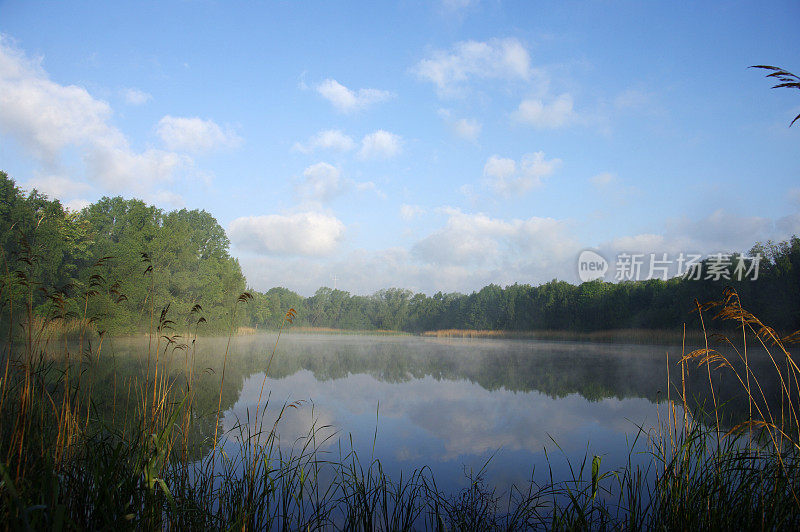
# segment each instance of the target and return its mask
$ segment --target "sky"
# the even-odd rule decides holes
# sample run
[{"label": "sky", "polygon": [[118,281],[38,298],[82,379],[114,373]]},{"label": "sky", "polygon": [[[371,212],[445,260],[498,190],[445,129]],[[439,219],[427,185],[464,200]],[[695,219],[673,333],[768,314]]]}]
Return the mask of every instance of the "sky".
[{"label": "sky", "polygon": [[392,286],[425,292],[470,292],[489,284],[539,284],[555,279],[579,283],[578,256],[591,248],[609,261],[609,281],[621,254],[651,254],[671,262],[684,253],[747,252],[755,242],[784,240],[800,231],[800,124],[788,125],[800,111],[800,90],[776,89],[753,64],[775,65],[800,74],[800,5],[796,2],[557,2],[482,0],[370,2],[231,2],[203,1],[119,2],[36,2],[0,0],[0,167],[27,190],[37,189],[75,211],[104,196],[136,197],[165,209],[205,209],[224,227],[250,287],[261,291],[280,285],[309,296],[322,285],[364,295]]}]

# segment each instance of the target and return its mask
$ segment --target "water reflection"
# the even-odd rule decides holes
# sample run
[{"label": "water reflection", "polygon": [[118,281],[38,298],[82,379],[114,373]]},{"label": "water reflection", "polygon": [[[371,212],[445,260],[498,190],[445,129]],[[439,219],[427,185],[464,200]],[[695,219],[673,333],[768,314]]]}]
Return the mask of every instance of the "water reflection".
[{"label": "water reflection", "polygon": [[[651,426],[656,420],[656,401],[665,398],[668,364],[673,382],[681,382],[679,365],[681,347],[490,340],[440,340],[414,337],[384,337],[285,335],[280,342],[266,382],[263,372],[276,338],[271,335],[234,338],[229,356],[222,398],[222,428],[229,448],[235,446],[240,426],[253,423],[262,383],[271,400],[263,426],[270,427],[284,403],[305,401],[300,407],[286,410],[277,427],[282,449],[301,443],[312,425],[318,427],[317,442],[322,450],[336,456],[349,450],[350,442],[362,458],[379,457],[390,475],[424,466],[432,467],[439,485],[448,492],[459,488],[465,482],[464,467],[478,471],[490,457],[487,480],[498,486],[525,483],[535,467],[540,480],[551,471],[556,480],[570,476],[565,458],[576,465],[586,456],[602,455],[604,470],[624,465],[633,450],[633,461],[647,462],[643,436],[635,449],[631,444],[639,426]],[[199,457],[208,450],[219,388],[224,343],[213,339],[200,339],[196,352],[181,352],[166,363],[178,390],[185,386],[185,373],[194,360],[194,405],[198,412],[193,441],[200,442]],[[717,372],[712,376],[719,403],[727,403],[728,427],[747,411],[734,379]],[[686,375],[687,392],[693,399],[690,407],[710,402],[707,371],[691,370]],[[123,354],[138,347],[119,344],[114,367],[142,373],[143,357]],[[544,448],[551,452],[549,464],[545,463]],[[767,397],[776,392],[764,382]],[[755,361],[765,367],[769,361]]]}]

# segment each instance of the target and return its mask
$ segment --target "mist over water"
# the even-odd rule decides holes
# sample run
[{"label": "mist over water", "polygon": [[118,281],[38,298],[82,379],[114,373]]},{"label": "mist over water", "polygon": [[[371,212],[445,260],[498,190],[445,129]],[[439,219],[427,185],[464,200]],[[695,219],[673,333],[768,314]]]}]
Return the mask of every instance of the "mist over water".
[{"label": "mist over water", "polygon": [[[393,478],[428,465],[442,490],[453,493],[467,485],[466,473],[484,470],[487,483],[501,490],[513,484],[523,485],[534,475],[535,480],[565,480],[571,476],[568,461],[576,469],[586,457],[601,456],[603,471],[624,466],[629,458],[640,464],[648,463],[647,435],[638,433],[656,424],[658,407],[663,418],[666,414],[667,354],[674,382],[680,383],[680,347],[502,340],[437,339],[414,337],[311,335],[282,336],[267,380],[262,371],[244,372],[236,400],[224,413],[222,426],[232,436],[227,445],[237,446],[237,427],[253,420],[262,384],[269,400],[264,427],[270,427],[285,404],[299,402],[296,408],[286,408],[276,426],[282,450],[302,447],[313,424],[319,449],[335,460],[353,448],[363,461],[378,458]],[[275,341],[272,335],[236,338],[231,363],[257,367],[253,360],[267,361]],[[697,402],[706,402],[706,373],[694,370],[687,374],[687,389]],[[715,374],[715,383],[725,396],[726,380]],[[682,417],[680,404],[676,411]]]},{"label": "mist over water", "polygon": [[[442,339],[412,336],[380,336],[285,334],[279,340],[267,377],[264,373],[276,343],[274,333],[234,337],[230,345],[222,395],[221,442],[232,456],[242,442],[258,432],[255,415],[263,386],[260,442],[274,425],[280,449],[285,455],[303,448],[311,431],[321,458],[339,460],[353,449],[365,464],[376,458],[392,478],[429,466],[441,491],[455,493],[467,485],[466,473],[483,471],[484,481],[501,492],[512,485],[523,486],[532,478],[539,482],[568,480],[586,458],[589,465],[594,455],[602,456],[602,471],[623,467],[629,459],[635,464],[649,465],[647,431],[667,415],[667,367],[673,384],[668,395],[677,403],[675,413],[682,418],[680,346],[608,344],[495,339]],[[227,338],[199,338],[195,350],[177,351],[162,359],[180,391],[186,370],[194,359],[194,406],[199,415],[191,440],[199,443],[193,455],[200,459],[210,450]],[[742,421],[748,409],[735,379],[723,370],[711,373],[718,403],[724,405],[723,429]],[[712,406],[706,367],[687,366],[684,380],[689,410]],[[146,361],[139,341],[116,342],[113,367],[122,374],[143,375]],[[756,371],[771,369],[769,360],[750,360]],[[767,398],[778,391],[765,387]]]}]

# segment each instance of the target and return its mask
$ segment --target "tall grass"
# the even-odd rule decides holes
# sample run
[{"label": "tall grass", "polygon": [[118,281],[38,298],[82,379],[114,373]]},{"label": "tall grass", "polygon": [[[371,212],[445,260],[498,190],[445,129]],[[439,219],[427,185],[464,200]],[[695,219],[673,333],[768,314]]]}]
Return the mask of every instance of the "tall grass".
[{"label": "tall grass", "polygon": [[[467,472],[467,487],[458,493],[441,492],[427,466],[390,479],[379,457],[358,455],[352,442],[337,437],[331,427],[312,424],[305,435],[288,445],[280,440],[281,421],[288,410],[309,407],[300,403],[273,404],[265,384],[282,329],[296,317],[293,309],[288,310],[271,353],[264,361],[265,378],[256,409],[223,427],[221,416],[228,348],[224,352],[216,405],[203,412],[197,392],[201,374],[196,357],[197,332],[204,322],[200,306],[179,319],[150,299],[150,332],[143,378],[119,378],[111,371],[110,394],[99,400],[93,376],[112,361],[90,315],[67,315],[66,293],[54,292],[49,316],[33,316],[32,293],[39,288],[23,268],[4,282],[0,298],[12,306],[11,289],[27,291],[27,307],[2,314],[9,317],[9,335],[0,367],[0,523],[6,529],[178,529],[405,530],[422,528],[444,530],[747,528],[787,529],[800,527],[800,388],[797,365],[787,347],[799,334],[783,338],[742,308],[736,292],[727,291],[721,301],[697,307],[701,315],[738,324],[742,340],[702,333],[704,347],[666,361],[667,367],[679,363],[683,377],[691,364],[705,368],[713,391],[715,372],[730,372],[739,383],[748,403],[748,418],[730,430],[723,430],[724,403],[691,412],[692,393],[685,378],[668,384],[666,401],[658,406],[658,421],[654,427],[640,427],[630,445],[633,454],[638,439],[646,440],[652,461],[642,467],[631,453],[626,467],[605,471],[600,457],[588,455],[579,463],[568,463],[569,479],[554,478],[552,471],[532,471],[529,483],[500,490],[485,483],[485,470]],[[750,365],[756,356],[769,358],[780,390],[779,398],[770,398]],[[92,295],[115,288],[95,276],[90,287],[75,297],[85,310]],[[233,301],[229,339],[235,334],[235,306],[248,303],[247,293]],[[550,463],[566,458],[548,454]]]}]

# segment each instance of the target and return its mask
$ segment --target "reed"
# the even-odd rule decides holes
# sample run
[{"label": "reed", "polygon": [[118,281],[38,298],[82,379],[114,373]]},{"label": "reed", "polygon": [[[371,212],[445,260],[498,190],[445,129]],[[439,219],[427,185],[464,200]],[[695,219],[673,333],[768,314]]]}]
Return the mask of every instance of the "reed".
[{"label": "reed", "polygon": [[[313,423],[306,434],[288,446],[279,438],[285,412],[310,406],[300,403],[273,404],[263,382],[257,409],[223,427],[221,415],[228,347],[236,332],[235,311],[249,299],[245,292],[232,302],[230,327],[213,406],[203,412],[196,390],[209,382],[195,351],[199,330],[205,320],[198,305],[186,317],[175,317],[167,304],[161,307],[149,300],[151,327],[142,377],[117,378],[114,359],[88,311],[93,294],[113,289],[100,277],[75,298],[84,315],[65,316],[66,294],[53,294],[52,314],[42,317],[33,314],[29,296],[27,308],[4,314],[21,322],[1,324],[16,332],[3,347],[0,371],[0,524],[4,529],[261,529],[451,530],[744,528],[789,529],[800,528],[800,371],[788,348],[800,333],[782,337],[743,308],[736,293],[728,290],[721,301],[697,307],[705,325],[710,312],[717,321],[735,324],[742,338],[730,338],[701,331],[703,348],[682,352],[679,359],[666,359],[667,368],[680,364],[682,381],[668,383],[666,400],[658,405],[658,421],[654,427],[639,427],[630,446],[633,454],[638,439],[646,440],[652,461],[647,466],[635,465],[632,453],[625,468],[604,471],[601,458],[588,453],[580,463],[569,463],[569,479],[531,473],[529,483],[499,491],[483,482],[490,463],[478,472],[467,472],[467,487],[457,494],[441,492],[430,469],[425,467],[390,478],[378,456],[362,457],[330,427]],[[723,429],[724,403],[691,411],[692,393],[685,376],[690,364],[702,367],[713,391],[715,374],[728,371],[740,384],[748,405],[748,419],[729,430]],[[771,398],[750,365],[758,357],[771,361],[780,396]],[[11,287],[31,294],[39,288],[23,267],[20,275],[5,277],[0,297],[8,297]],[[100,399],[95,381],[101,375],[112,383],[110,395]],[[288,310],[279,333],[294,320],[295,311]],[[263,368],[268,375],[279,338]],[[265,416],[268,407],[277,411],[274,420]],[[438,337],[453,337],[458,331],[443,331]],[[565,458],[549,453],[551,463]]]}]

